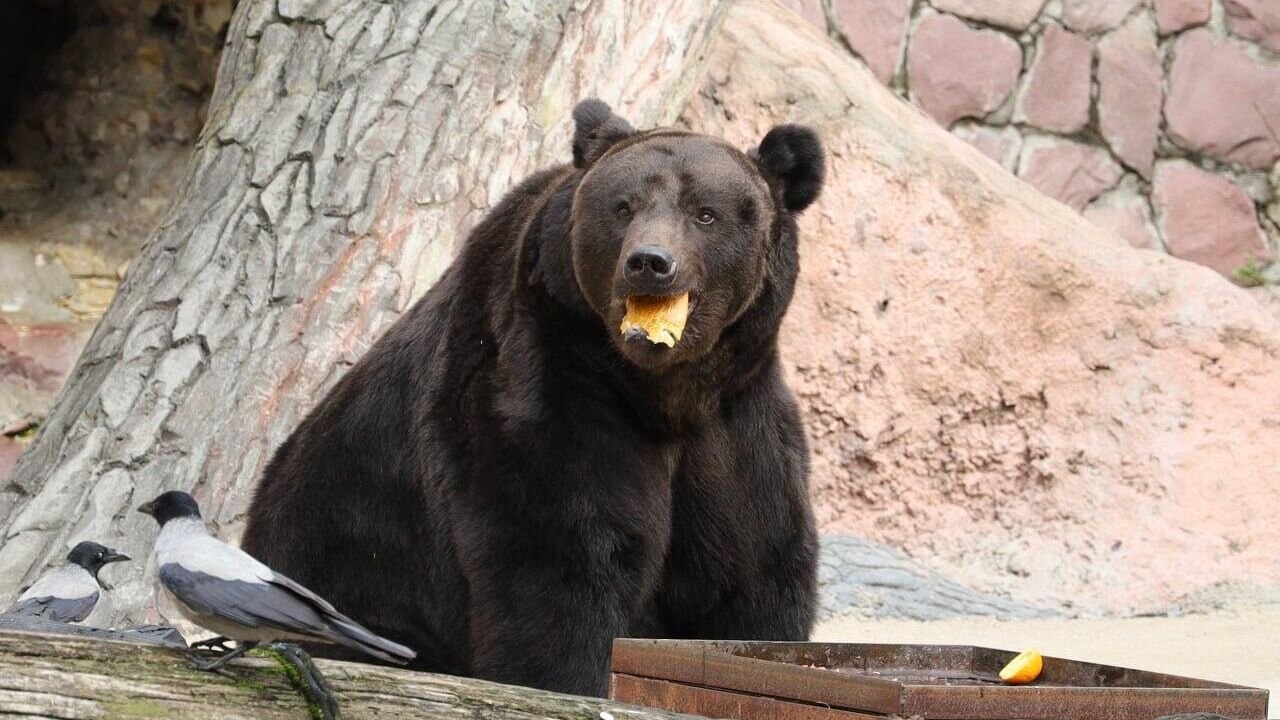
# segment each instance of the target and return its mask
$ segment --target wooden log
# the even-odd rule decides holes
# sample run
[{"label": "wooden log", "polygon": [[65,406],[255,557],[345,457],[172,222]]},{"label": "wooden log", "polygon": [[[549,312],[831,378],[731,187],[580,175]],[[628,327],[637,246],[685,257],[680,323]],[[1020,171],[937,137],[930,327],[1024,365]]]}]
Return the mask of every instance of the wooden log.
[{"label": "wooden log", "polygon": [[[310,717],[309,705],[281,665],[268,656],[247,657],[227,665],[233,678],[194,670],[180,651],[161,647],[57,635],[0,630],[0,718],[56,718],[68,720],[150,718],[181,720],[284,720]],[[618,720],[672,720],[689,716],[629,706],[600,699],[571,696],[475,680],[355,663],[319,660],[315,662],[326,678],[346,720],[429,718],[484,720],[589,720],[612,717]]]}]

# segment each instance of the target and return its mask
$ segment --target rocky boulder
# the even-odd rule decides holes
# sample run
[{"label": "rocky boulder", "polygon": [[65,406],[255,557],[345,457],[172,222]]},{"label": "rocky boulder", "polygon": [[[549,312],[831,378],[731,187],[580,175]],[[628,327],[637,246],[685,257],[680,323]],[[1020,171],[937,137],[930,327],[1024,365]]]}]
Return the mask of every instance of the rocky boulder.
[{"label": "rocky boulder", "polygon": [[1157,48],[1155,28],[1145,16],[1140,15],[1106,36],[1099,44],[1098,82],[1099,86],[1098,115],[1099,129],[1117,157],[1147,178],[1151,175],[1158,138],[1162,101],[1162,72]]},{"label": "rocky boulder", "polygon": [[922,18],[913,34],[907,57],[907,70],[913,99],[946,128],[962,117],[982,118],[999,108],[1013,92],[1022,67],[1022,52],[1018,44],[1006,35],[995,31],[971,28],[952,15],[933,14]]},{"label": "rocky boulder", "polygon": [[1157,24],[1162,35],[1175,33],[1187,28],[1207,23],[1211,16],[1211,0],[1154,0],[1154,4]]},{"label": "rocky boulder", "polygon": [[1280,158],[1280,140],[1272,118],[1280,117],[1280,64],[1259,60],[1243,49],[1212,35],[1207,29],[1191,30],[1179,37],[1174,46],[1174,57],[1169,76],[1169,93],[1164,109],[1169,134],[1183,146],[1221,161],[1239,163],[1252,169],[1267,170]]},{"label": "rocky boulder", "polygon": [[853,51],[862,57],[881,82],[887,85],[891,84],[901,64],[907,29],[912,4],[911,0],[832,0],[832,12],[836,30]]},{"label": "rocky boulder", "polygon": [[1117,189],[1102,196],[1085,208],[1083,216],[1092,222],[1115,233],[1135,248],[1162,250],[1162,245],[1152,221],[1152,214],[1146,198],[1135,187],[1136,183],[1123,183]]},{"label": "rocky boulder", "polygon": [[1267,263],[1270,259],[1252,201],[1243,190],[1221,176],[1204,171],[1184,160],[1161,161],[1154,179],[1153,201],[1160,218],[1161,230],[1172,254],[1215,269],[1228,277],[1249,262]]},{"label": "rocky boulder", "polygon": [[[797,17],[760,0],[742,0],[731,9],[711,57],[708,81],[680,118],[685,125],[749,146],[782,119],[813,123],[822,131],[831,160],[825,196],[803,221],[803,276],[784,330],[784,352],[790,380],[802,401],[813,455],[813,489],[822,528],[883,541],[978,591],[999,590],[1029,605],[1081,612],[1158,610],[1206,588],[1280,584],[1280,527],[1264,508],[1280,507],[1280,321],[1214,271],[1169,256],[1138,250],[1028,186],[888,92],[854,59]],[[1075,15],[1086,28],[1119,24],[1123,17],[1088,18]],[[1101,4],[1067,3],[1078,10]]]},{"label": "rocky boulder", "polygon": [[1223,0],[1227,27],[1233,32],[1245,38],[1255,41],[1274,52],[1280,52],[1280,5],[1272,0]]},{"label": "rocky boulder", "polygon": [[1041,36],[1036,56],[1025,76],[1014,117],[1016,121],[1029,123],[1043,129],[1065,133],[1074,133],[1083,129],[1089,121],[1091,98],[1091,69],[1093,46],[1088,39],[1054,25],[1048,25]]},{"label": "rocky boulder", "polygon": [[1026,29],[1039,14],[1046,0],[1002,0],[998,2],[991,2],[987,0],[933,0],[933,6],[939,10],[982,22],[1021,32]]},{"label": "rocky boulder", "polygon": [[1052,616],[1050,612],[1001,597],[979,593],[929,568],[900,550],[860,538],[838,534],[822,536],[819,563],[818,620],[850,616],[930,621],[969,616],[993,617],[1008,620]]},{"label": "rocky boulder", "polygon": [[1031,137],[1024,144],[1017,175],[1045,194],[1079,211],[1104,192],[1116,186],[1123,174],[1122,169],[1104,150],[1078,142],[1058,139],[1051,136]]},{"label": "rocky boulder", "polygon": [[1116,27],[1140,4],[1142,0],[1062,0],[1062,18],[1064,23],[1072,29],[1084,32],[1094,32],[1107,30]]}]

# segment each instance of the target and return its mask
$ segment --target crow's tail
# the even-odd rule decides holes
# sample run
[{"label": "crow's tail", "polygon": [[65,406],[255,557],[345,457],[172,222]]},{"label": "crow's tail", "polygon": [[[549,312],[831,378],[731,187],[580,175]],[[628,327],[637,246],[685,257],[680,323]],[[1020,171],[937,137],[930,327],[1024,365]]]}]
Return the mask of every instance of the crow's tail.
[{"label": "crow's tail", "polygon": [[326,617],[333,630],[333,641],[337,643],[391,663],[405,664],[417,657],[415,651],[403,645],[379,636],[347,617],[339,615]]}]

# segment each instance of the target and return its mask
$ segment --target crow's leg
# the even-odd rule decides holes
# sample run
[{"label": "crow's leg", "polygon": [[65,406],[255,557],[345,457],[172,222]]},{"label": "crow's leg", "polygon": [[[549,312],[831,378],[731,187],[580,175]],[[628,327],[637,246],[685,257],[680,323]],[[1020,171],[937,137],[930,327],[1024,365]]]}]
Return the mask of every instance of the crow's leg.
[{"label": "crow's leg", "polygon": [[258,645],[256,642],[241,642],[235,648],[212,659],[205,658],[192,651],[188,651],[188,658],[196,669],[204,671],[221,672],[224,665],[232,660],[241,656]]}]

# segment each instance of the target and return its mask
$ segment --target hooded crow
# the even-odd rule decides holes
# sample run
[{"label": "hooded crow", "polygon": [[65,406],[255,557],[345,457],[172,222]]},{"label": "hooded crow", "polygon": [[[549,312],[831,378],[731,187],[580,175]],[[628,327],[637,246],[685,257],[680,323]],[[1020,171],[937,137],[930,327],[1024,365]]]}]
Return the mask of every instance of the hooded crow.
[{"label": "hooded crow", "polygon": [[127,556],[94,542],[86,541],[76,545],[67,556],[68,564],[49,571],[32,584],[3,615],[37,617],[63,623],[81,622],[93,611],[103,587],[98,578],[98,573],[105,564],[131,560]]},{"label": "hooded crow", "polygon": [[264,642],[291,641],[334,643],[355,649],[385,661],[403,664],[416,657],[411,649],[378,636],[335,609],[330,603],[239,549],[219,541],[208,533],[195,500],[186,492],[170,491],[139,507],[138,511],[153,516],[162,527],[155,545],[160,584],[188,620],[223,637],[217,640],[235,640],[239,646],[208,663],[196,663],[202,669],[215,671],[231,659]]}]

